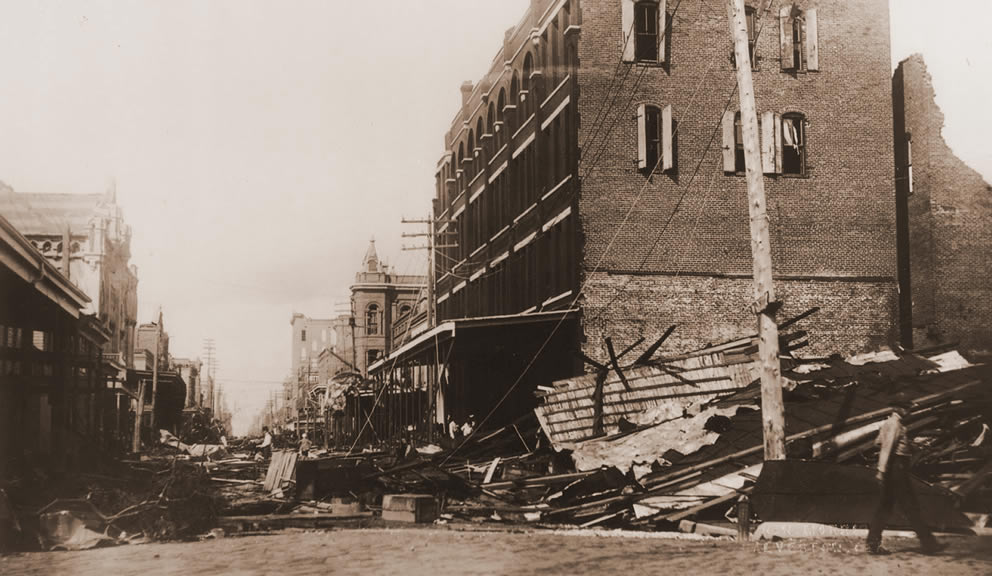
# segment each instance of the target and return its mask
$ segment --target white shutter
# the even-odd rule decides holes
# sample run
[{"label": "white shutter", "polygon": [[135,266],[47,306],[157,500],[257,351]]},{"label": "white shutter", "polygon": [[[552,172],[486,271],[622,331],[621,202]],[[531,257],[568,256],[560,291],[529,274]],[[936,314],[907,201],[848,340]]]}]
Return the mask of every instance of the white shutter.
[{"label": "white shutter", "polygon": [[626,62],[635,62],[634,16],[634,0],[621,0],[621,38],[623,43],[622,52],[622,60]]},{"label": "white shutter", "polygon": [[793,57],[793,33],[791,13],[791,6],[784,6],[780,8],[780,47],[781,69],[786,70],[796,68],[796,64]]},{"label": "white shutter", "polygon": [[807,70],[814,71],[819,70],[818,55],[817,9],[808,9],[806,13],[805,25],[807,61]]},{"label": "white shutter", "polygon": [[781,115],[776,113],[773,118],[774,128],[774,150],[775,156],[774,167],[774,171],[777,175],[782,173],[783,154],[782,129],[782,122]]},{"label": "white shutter", "polygon": [[637,148],[638,152],[637,159],[637,168],[642,170],[647,168],[647,160],[646,107],[643,103],[637,106]]},{"label": "white shutter", "polygon": [[736,172],[735,157],[735,126],[734,122],[735,116],[735,111],[728,111],[724,112],[722,123],[722,127],[723,145],[722,149],[723,155],[724,172]]},{"label": "white shutter", "polygon": [[674,165],[672,139],[673,130],[672,107],[670,104],[664,107],[662,111],[662,171],[669,171]]},{"label": "white shutter", "polygon": [[775,174],[775,142],[774,129],[775,125],[774,118],[774,113],[769,111],[762,114],[760,121],[762,172],[766,174]]},{"label": "white shutter", "polygon": [[659,0],[658,5],[658,36],[659,40],[658,55],[658,61],[662,62],[666,61],[666,22],[667,18],[666,5],[666,0]]}]

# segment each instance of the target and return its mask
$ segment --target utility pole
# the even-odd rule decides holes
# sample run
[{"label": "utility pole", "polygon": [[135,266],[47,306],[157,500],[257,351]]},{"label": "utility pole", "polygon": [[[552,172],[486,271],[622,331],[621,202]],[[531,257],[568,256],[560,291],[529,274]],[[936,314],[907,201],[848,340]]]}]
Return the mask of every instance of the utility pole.
[{"label": "utility pole", "polygon": [[156,417],[158,380],[161,346],[160,342],[162,334],[162,326],[163,316],[161,306],[159,308],[158,321],[156,333],[154,361],[153,366],[152,391],[152,398],[151,402],[152,410],[150,416],[150,428],[152,433],[154,433],[156,422],[155,415]]},{"label": "utility pole", "polygon": [[769,234],[769,227],[763,183],[757,118],[746,24],[744,0],[727,0],[727,9],[734,46],[744,146],[753,265],[754,289],[752,308],[758,319],[760,374],[761,378],[762,412],[765,460],[785,460],[784,427],[784,415],[779,356],[778,331],[775,315],[780,303],[775,300]]},{"label": "utility pole", "polygon": [[425,224],[429,227],[427,233],[402,233],[402,237],[406,238],[427,237],[427,246],[403,246],[402,250],[406,251],[419,250],[427,250],[428,254],[427,308],[429,329],[435,327],[437,323],[436,312],[436,298],[435,294],[436,284],[436,254],[437,250],[456,247],[458,244],[446,244],[443,240],[439,243],[437,237],[452,234],[448,232],[435,232],[436,221],[429,216],[425,219],[401,219],[402,224]]},{"label": "utility pole", "polygon": [[212,413],[216,410],[214,404],[215,393],[214,389],[215,385],[214,374],[215,352],[215,344],[212,338],[204,339],[204,355],[207,365],[207,370],[208,392],[206,402],[208,407]]}]

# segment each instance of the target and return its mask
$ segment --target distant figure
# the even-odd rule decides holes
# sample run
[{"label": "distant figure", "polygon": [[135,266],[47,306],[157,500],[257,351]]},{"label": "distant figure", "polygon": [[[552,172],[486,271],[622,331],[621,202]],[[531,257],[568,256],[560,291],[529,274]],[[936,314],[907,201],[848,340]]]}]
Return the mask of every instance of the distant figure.
[{"label": "distant figure", "polygon": [[452,441],[456,440],[459,433],[459,427],[451,415],[447,415],[447,421],[448,433]]},{"label": "distant figure", "polygon": [[468,420],[462,425],[461,431],[463,437],[468,438],[473,433],[475,426],[475,420],[474,415],[470,415]]},{"label": "distant figure", "polygon": [[902,399],[892,402],[893,413],[883,424],[879,432],[878,441],[881,446],[876,477],[881,489],[880,499],[870,523],[867,541],[867,549],[870,554],[884,555],[890,553],[881,544],[883,530],[896,503],[907,518],[920,541],[923,552],[929,554],[936,553],[942,548],[926,525],[920,513],[919,502],[913,489],[910,473],[911,447],[903,420],[909,412],[910,404]]},{"label": "distant figure", "polygon": [[252,457],[255,457],[260,451],[262,459],[270,457],[272,444],[272,437],[267,426],[263,426],[263,439],[261,443],[255,446],[252,452]]},{"label": "distant figure", "polygon": [[224,447],[226,448],[228,446],[228,442],[226,436],[221,434],[220,439],[220,444]]},{"label": "distant figure", "polygon": [[299,451],[302,459],[308,459],[312,444],[306,432],[304,432],[301,437]]}]

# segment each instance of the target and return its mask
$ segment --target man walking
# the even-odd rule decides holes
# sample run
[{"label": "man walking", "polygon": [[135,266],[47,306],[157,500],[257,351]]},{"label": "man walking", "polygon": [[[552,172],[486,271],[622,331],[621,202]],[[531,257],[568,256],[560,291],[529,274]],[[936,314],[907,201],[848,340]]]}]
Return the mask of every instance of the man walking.
[{"label": "man walking", "polygon": [[896,503],[909,521],[920,541],[924,553],[932,554],[937,552],[942,548],[926,525],[920,513],[919,502],[913,489],[910,473],[911,447],[903,420],[909,412],[910,404],[903,400],[897,400],[892,403],[893,413],[883,424],[879,432],[878,441],[881,445],[876,476],[881,490],[880,498],[869,526],[867,541],[867,549],[870,554],[889,554],[887,550],[881,547],[882,533]]}]

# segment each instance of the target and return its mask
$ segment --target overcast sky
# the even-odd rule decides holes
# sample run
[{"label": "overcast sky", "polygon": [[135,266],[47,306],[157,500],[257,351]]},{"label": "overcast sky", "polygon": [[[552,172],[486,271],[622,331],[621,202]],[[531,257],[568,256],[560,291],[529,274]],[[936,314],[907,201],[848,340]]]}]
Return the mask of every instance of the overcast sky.
[{"label": "overcast sky", "polygon": [[[294,310],[316,317],[331,316],[336,300],[343,302],[372,235],[382,256],[402,274],[425,270],[426,253],[401,251],[402,217],[424,217],[429,210],[435,164],[442,151],[442,136],[458,107],[460,82],[480,78],[501,45],[504,30],[518,22],[529,0],[409,0],[293,2],[225,1],[61,2],[0,2],[0,179],[22,192],[100,193],[116,180],[118,199],[133,230],[132,261],[139,268],[139,319],[150,322],[161,304],[174,356],[199,356],[204,338],[216,340],[219,374],[238,413],[234,424],[239,432],[290,368],[290,317]],[[992,16],[992,1],[950,0],[937,9],[931,0],[891,0],[893,63],[916,51],[925,55],[946,120],[945,137],[962,157],[992,181],[992,150],[985,143],[992,126],[986,103],[992,100],[992,40],[985,29]]]}]

